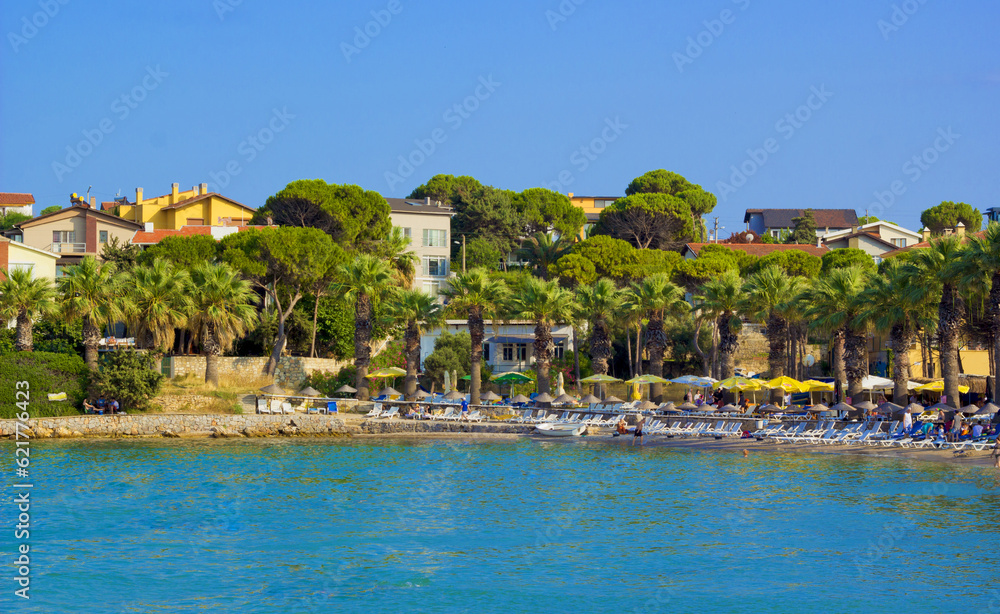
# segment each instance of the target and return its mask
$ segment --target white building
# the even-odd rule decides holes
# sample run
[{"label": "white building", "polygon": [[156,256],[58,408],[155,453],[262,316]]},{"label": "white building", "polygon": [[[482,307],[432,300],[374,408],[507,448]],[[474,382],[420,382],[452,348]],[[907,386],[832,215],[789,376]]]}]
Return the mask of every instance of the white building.
[{"label": "white building", "polygon": [[[497,322],[495,326],[491,320],[486,320],[483,349],[483,361],[489,365],[494,373],[510,371],[522,372],[534,367],[534,322],[526,321]],[[428,331],[421,336],[420,355],[421,364],[433,352],[436,339],[446,330],[451,334],[455,334],[468,331],[467,321],[463,319],[448,319],[444,327]],[[565,352],[574,350],[572,328],[568,325],[557,325],[552,328],[554,347],[553,358],[562,358]],[[582,337],[584,331],[578,331]]]},{"label": "white building", "polygon": [[36,201],[31,193],[4,193],[0,192],[0,215],[5,215],[11,213],[20,213],[33,218],[33,205]]},{"label": "white building", "polygon": [[449,275],[449,266],[451,250],[451,236],[450,221],[454,213],[453,209],[438,202],[432,203],[429,198],[424,200],[412,199],[386,198],[391,210],[390,216],[393,227],[401,229],[404,235],[410,238],[412,251],[419,257],[413,288],[421,289],[432,296],[436,296]]}]

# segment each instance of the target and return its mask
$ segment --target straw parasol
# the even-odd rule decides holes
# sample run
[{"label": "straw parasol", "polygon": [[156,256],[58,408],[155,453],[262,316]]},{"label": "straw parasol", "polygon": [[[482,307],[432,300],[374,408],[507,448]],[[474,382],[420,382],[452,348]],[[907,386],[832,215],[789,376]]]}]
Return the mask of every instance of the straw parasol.
[{"label": "straw parasol", "polygon": [[[880,413],[888,415],[894,415],[902,412],[906,409],[904,407],[894,403],[890,402],[886,402],[877,406],[875,409]],[[859,405],[856,407],[860,407],[860,403]]]},{"label": "straw parasol", "polygon": [[576,403],[578,399],[564,392],[551,401],[554,404],[563,404]]},{"label": "straw parasol", "polygon": [[696,407],[695,411],[709,413],[716,411],[716,407],[712,405],[708,404],[703,404]]},{"label": "straw parasol", "polygon": [[959,411],[967,415],[973,415],[978,413],[979,407],[973,404],[970,404],[965,406],[958,410]]},{"label": "straw parasol", "polygon": [[866,400],[861,401],[853,405],[855,409],[859,409],[867,411],[870,410],[875,409],[879,407],[870,401]]},{"label": "straw parasol", "polygon": [[416,397],[421,398],[426,398],[432,395],[429,395],[431,394],[419,388],[415,394]]},{"label": "straw parasol", "polygon": [[499,395],[492,391],[488,391],[487,393],[481,396],[481,400],[494,401],[502,399]]},{"label": "straw parasol", "polygon": [[999,407],[991,402],[986,404],[981,408],[976,411],[976,415],[987,415],[996,414],[1000,407]]},{"label": "straw parasol", "polygon": [[601,399],[592,394],[589,394],[580,399],[580,404],[588,404],[601,403]]},{"label": "straw parasol", "polygon": [[398,391],[391,387],[386,387],[379,392],[379,396],[397,396],[401,394]]},{"label": "straw parasol", "polygon": [[841,412],[853,412],[857,410],[853,407],[845,403],[842,402],[830,407],[830,411]]},{"label": "straw parasol", "polygon": [[344,394],[353,394],[357,392],[357,390],[349,385],[345,384],[334,391],[335,393]]},{"label": "straw parasol", "polygon": [[456,390],[452,390],[445,394],[443,398],[447,400],[458,400],[464,398],[465,395],[461,393]]},{"label": "straw parasol", "polygon": [[785,411],[784,409],[777,406],[773,404],[768,404],[761,407],[759,411],[763,413],[779,413]]},{"label": "straw parasol", "polygon": [[921,405],[917,403],[910,403],[905,408],[908,412],[918,414],[918,415],[923,412],[925,408]]},{"label": "straw parasol", "polygon": [[282,395],[286,394],[285,390],[281,387],[275,384],[270,384],[270,385],[260,388],[260,391],[268,395]]},{"label": "straw parasol", "polygon": [[321,392],[310,386],[305,388],[301,390],[297,393],[298,396],[307,397],[317,397],[322,396]]},{"label": "straw parasol", "polygon": [[532,400],[522,394],[519,394],[509,400],[510,403],[528,403]]},{"label": "straw parasol", "polygon": [[727,404],[717,409],[721,413],[729,413],[740,412],[740,408],[732,404]]},{"label": "straw parasol", "polygon": [[605,403],[621,403],[624,401],[623,400],[613,395],[606,397],[604,400]]},{"label": "straw parasol", "polygon": [[663,407],[664,412],[665,411],[674,411],[677,409],[675,403],[671,401],[666,403]]},{"label": "straw parasol", "polygon": [[534,401],[537,403],[552,403],[555,399],[547,393],[541,393],[535,397]]},{"label": "straw parasol", "polygon": [[640,403],[637,407],[638,410],[645,411],[656,409],[658,405],[647,400]]},{"label": "straw parasol", "polygon": [[694,405],[694,403],[686,402],[676,407],[676,409],[683,411],[693,411],[698,409],[698,406]]},{"label": "straw parasol", "polygon": [[829,407],[822,403],[818,403],[810,407],[809,410],[810,412],[821,413],[830,411]]}]

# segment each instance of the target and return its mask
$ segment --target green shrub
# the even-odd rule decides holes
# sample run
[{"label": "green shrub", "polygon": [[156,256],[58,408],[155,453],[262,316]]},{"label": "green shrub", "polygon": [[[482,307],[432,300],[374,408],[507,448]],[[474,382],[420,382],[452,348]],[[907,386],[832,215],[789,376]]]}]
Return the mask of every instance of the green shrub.
[{"label": "green shrub", "polygon": [[99,369],[94,378],[92,387],[95,393],[101,395],[107,400],[117,399],[122,410],[134,411],[147,409],[149,400],[157,394],[164,379],[163,375],[154,369],[153,357],[147,353],[131,350],[109,352],[105,353],[99,362]]},{"label": "green shrub", "polygon": [[356,380],[356,368],[353,366],[349,366],[342,369],[337,374],[327,371],[317,371],[309,374],[302,384],[302,387],[312,387],[321,392],[324,396],[335,398],[341,396],[334,391],[345,384],[353,387]]},{"label": "green shrub", "polygon": [[[0,357],[0,390],[6,399],[0,403],[0,418],[14,418],[19,411],[15,403],[16,384],[20,381],[27,381],[29,394],[29,416],[42,417],[79,414],[86,394],[89,372],[83,360],[80,356],[42,352],[14,352]],[[47,394],[66,392],[67,401],[48,401]]]}]

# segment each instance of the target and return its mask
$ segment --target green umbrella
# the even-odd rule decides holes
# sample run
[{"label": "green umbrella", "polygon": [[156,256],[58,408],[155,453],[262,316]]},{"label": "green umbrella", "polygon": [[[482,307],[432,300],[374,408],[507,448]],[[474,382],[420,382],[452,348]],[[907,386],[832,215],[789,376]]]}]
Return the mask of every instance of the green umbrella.
[{"label": "green umbrella", "polygon": [[513,372],[507,372],[493,377],[492,380],[496,382],[507,383],[527,383],[533,381],[531,378],[521,373]]},{"label": "green umbrella", "polygon": [[587,377],[580,380],[581,383],[606,383],[621,382],[622,380],[608,375],[600,374],[596,374]]}]

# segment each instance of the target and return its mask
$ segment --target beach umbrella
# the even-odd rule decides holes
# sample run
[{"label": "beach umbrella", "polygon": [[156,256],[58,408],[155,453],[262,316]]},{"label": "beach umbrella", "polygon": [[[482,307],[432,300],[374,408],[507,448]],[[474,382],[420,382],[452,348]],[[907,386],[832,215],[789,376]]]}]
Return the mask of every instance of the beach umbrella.
[{"label": "beach umbrella", "polygon": [[452,390],[445,394],[443,398],[447,400],[458,400],[463,399],[465,395],[461,393],[456,390]]},{"label": "beach umbrella", "polygon": [[949,404],[939,402],[926,408],[925,412],[926,411],[933,412],[955,412],[956,408]]},{"label": "beach umbrella", "polygon": [[970,416],[978,413],[979,407],[973,404],[969,404],[958,410],[963,413]]},{"label": "beach umbrella", "polygon": [[923,412],[925,408],[921,405],[916,403],[911,403],[907,405],[905,409],[911,413],[919,414]]},{"label": "beach umbrella", "polygon": [[853,412],[857,410],[854,407],[842,402],[830,407],[830,410],[836,412]]},{"label": "beach umbrella", "polygon": [[605,403],[621,403],[624,401],[623,400],[613,395],[606,397],[604,400]]},{"label": "beach umbrella", "polygon": [[717,382],[716,386],[720,388],[742,390],[754,390],[762,388],[760,380],[755,380],[741,376],[734,376]]},{"label": "beach umbrella", "polygon": [[624,383],[633,384],[639,384],[639,385],[660,383],[659,384],[667,383],[670,381],[658,376],[646,374],[645,375],[641,375],[628,380]]},{"label": "beach umbrella", "polygon": [[577,399],[574,397],[564,392],[551,401],[554,404],[566,404],[577,403]]},{"label": "beach umbrella", "polygon": [[727,404],[717,409],[719,413],[732,413],[739,412],[740,408],[732,404]]},{"label": "beach umbrella", "polygon": [[286,394],[285,390],[281,387],[275,384],[270,384],[270,385],[260,388],[260,391],[268,395],[282,395]]},{"label": "beach umbrella", "polygon": [[808,409],[809,411],[819,413],[831,411],[829,407],[822,403],[819,403],[812,406]]},{"label": "beach umbrella", "polygon": [[509,400],[510,403],[528,403],[532,400],[522,394],[519,394]]},{"label": "beach umbrella", "polygon": [[552,403],[555,399],[547,393],[541,393],[535,397],[534,401],[537,403]]},{"label": "beach umbrella", "polygon": [[658,405],[647,400],[640,403],[637,408],[642,411],[647,411],[658,408]]},{"label": "beach umbrella", "polygon": [[791,377],[783,376],[771,380],[766,383],[767,388],[780,388],[788,392],[805,392],[809,390],[800,382]]},{"label": "beach umbrella", "polygon": [[671,401],[666,403],[663,407],[663,411],[676,411],[676,406],[674,402]]},{"label": "beach umbrella", "polygon": [[402,393],[400,393],[392,387],[386,387],[379,392],[379,396],[398,396]]},{"label": "beach umbrella", "polygon": [[[933,392],[944,393],[944,384],[943,380],[937,380],[919,386],[914,389],[918,392]],[[959,385],[958,388],[960,393],[969,393],[969,386]]]},{"label": "beach umbrella", "polygon": [[481,396],[481,400],[494,401],[502,399],[499,395],[492,391],[488,391],[487,393]]},{"label": "beach umbrella", "polygon": [[878,406],[871,402],[872,401],[863,400],[853,404],[854,408],[863,410],[867,411],[878,408]]},{"label": "beach umbrella", "polygon": [[[879,413],[891,416],[905,411],[904,407],[894,403],[890,402],[886,402],[881,404],[875,408]],[[859,405],[856,407],[860,407],[860,403]]]},{"label": "beach umbrella", "polygon": [[991,402],[986,404],[975,412],[976,415],[987,415],[996,414],[1000,407],[999,407]]},{"label": "beach umbrella", "polygon": [[416,397],[421,398],[426,398],[432,395],[426,391],[419,388],[415,394]]},{"label": "beach umbrella", "polygon": [[861,385],[862,389],[867,390],[889,389],[893,388],[894,384],[893,380],[877,376],[869,375],[862,378]]},{"label": "beach umbrella", "polygon": [[802,382],[803,385],[808,387],[808,391],[812,392],[823,391],[828,391],[832,392],[834,389],[834,384],[811,379]]},{"label": "beach umbrella", "polygon": [[711,378],[693,376],[695,375],[687,375],[669,380],[672,383],[695,387],[711,387],[718,381]]},{"label": "beach umbrella", "polygon": [[765,413],[779,413],[785,411],[785,410],[775,405],[771,404],[766,404],[759,409],[760,412]]},{"label": "beach umbrella", "polygon": [[698,409],[698,406],[694,405],[694,404],[689,402],[685,402],[678,406],[676,406],[676,409],[682,411],[693,411]]},{"label": "beach umbrella", "polygon": [[378,369],[366,375],[369,378],[394,378],[406,375],[406,370],[396,367],[387,367],[385,368]]},{"label": "beach umbrella", "polygon": [[317,397],[322,396],[321,392],[310,386],[303,389],[298,392],[296,396],[309,397]]},{"label": "beach umbrella", "polygon": [[560,370],[557,374],[557,398],[565,394],[564,383],[564,378],[563,374]]},{"label": "beach umbrella", "polygon": [[701,404],[703,405],[698,405],[694,411],[709,413],[714,412],[718,409],[714,406],[709,404]]},{"label": "beach umbrella", "polygon": [[337,394],[348,395],[356,393],[357,391],[356,389],[346,384],[333,391]]},{"label": "beach umbrella", "polygon": [[580,404],[588,404],[601,403],[601,399],[592,394],[589,394],[580,399]]},{"label": "beach umbrella", "polygon": [[449,372],[445,369],[443,376],[443,386],[446,393],[451,391],[451,376]]},{"label": "beach umbrella", "polygon": [[508,383],[525,383],[533,381],[531,378],[521,373],[515,372],[505,372],[494,376],[490,379],[495,382]]},{"label": "beach umbrella", "polygon": [[593,384],[608,383],[621,382],[622,380],[608,375],[602,374],[597,374],[586,377],[580,380],[581,383],[589,383]]}]

